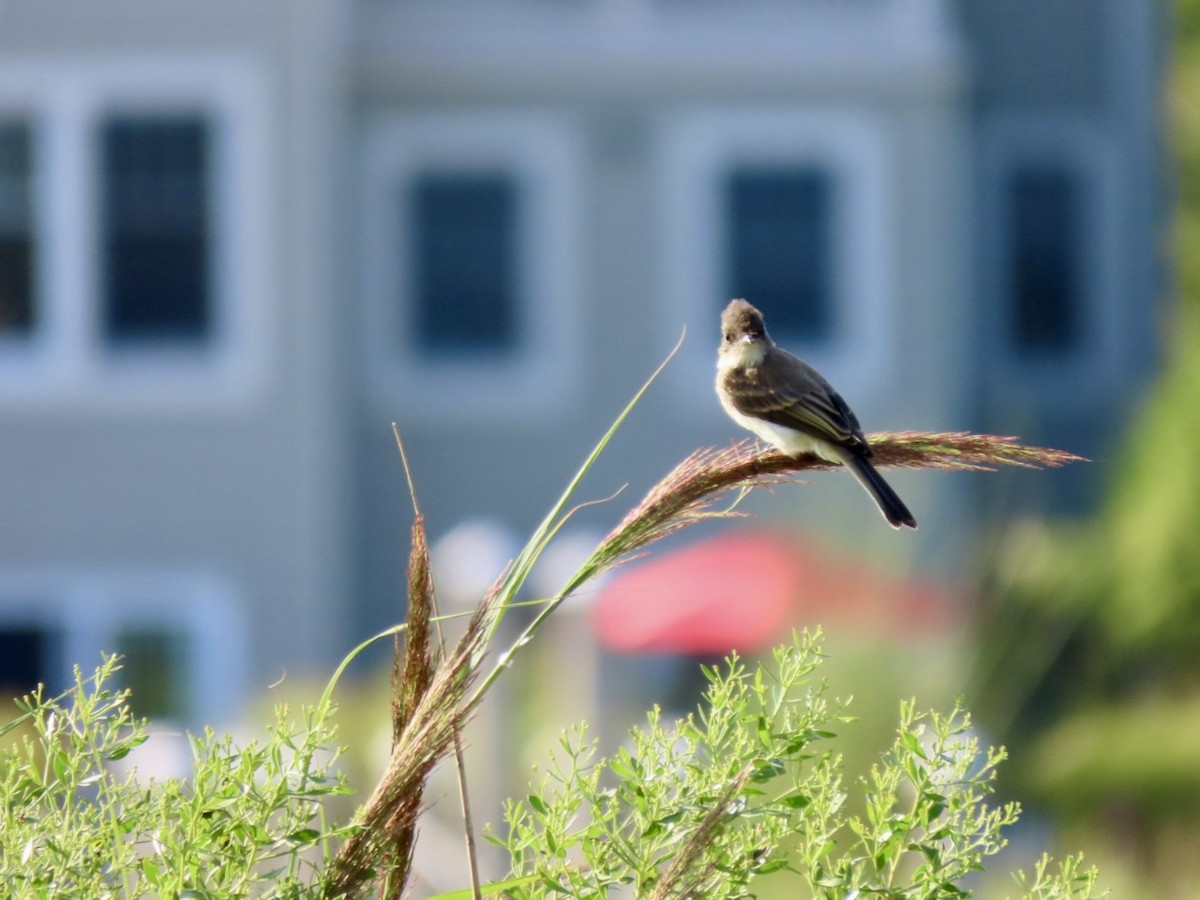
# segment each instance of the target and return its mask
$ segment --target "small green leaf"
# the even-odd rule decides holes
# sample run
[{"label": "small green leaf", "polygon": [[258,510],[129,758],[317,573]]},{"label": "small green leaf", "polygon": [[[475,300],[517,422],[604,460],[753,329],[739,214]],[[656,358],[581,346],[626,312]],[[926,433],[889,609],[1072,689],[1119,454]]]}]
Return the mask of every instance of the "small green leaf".
[{"label": "small green leaf", "polygon": [[782,760],[774,758],[769,759],[756,759],[753,764],[755,769],[750,779],[757,783],[771,780],[782,775],[786,772],[786,767]]},{"label": "small green leaf", "polygon": [[621,780],[630,780],[633,776],[633,761],[627,750],[621,748],[616,756],[609,763],[610,768]]},{"label": "small green leaf", "polygon": [[103,757],[109,761],[115,761],[125,758],[131,751],[144,744],[149,738],[149,734],[142,734],[128,740],[119,745]]},{"label": "small green leaf", "polygon": [[931,865],[936,865],[941,853],[940,848],[924,843],[914,843],[907,846],[908,850],[920,852]]},{"label": "small green leaf", "polygon": [[905,731],[900,736],[901,744],[921,759],[927,761],[928,757],[924,748],[921,744],[917,735],[910,731]]},{"label": "small green leaf", "polygon": [[142,873],[148,884],[154,887],[158,887],[160,883],[161,873],[159,866],[149,857],[143,857],[140,862],[140,866]]},{"label": "small green leaf", "polygon": [[942,795],[934,792],[927,792],[924,796],[928,805],[927,820],[931,822],[939,818],[946,809],[946,800]]},{"label": "small green leaf", "polygon": [[771,859],[755,869],[756,873],[764,875],[768,874],[788,868],[788,864],[786,859]]},{"label": "small green leaf", "polygon": [[759,714],[757,722],[757,735],[759,740],[763,747],[769,751],[773,747],[769,726],[765,715]]},{"label": "small green leaf", "polygon": [[788,808],[793,809],[803,809],[811,804],[811,798],[799,792],[784,796],[781,800],[782,804]]}]

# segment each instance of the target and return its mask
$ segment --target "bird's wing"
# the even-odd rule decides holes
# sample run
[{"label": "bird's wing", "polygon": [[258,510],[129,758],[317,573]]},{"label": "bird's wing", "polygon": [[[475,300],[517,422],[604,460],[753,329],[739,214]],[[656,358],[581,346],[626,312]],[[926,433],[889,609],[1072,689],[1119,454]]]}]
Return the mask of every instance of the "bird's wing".
[{"label": "bird's wing", "polygon": [[735,398],[738,410],[744,414],[797,430],[840,446],[860,452],[870,452],[856,417],[844,400],[816,370],[798,358],[778,348],[772,348],[773,357],[767,365],[729,372],[727,384]]}]

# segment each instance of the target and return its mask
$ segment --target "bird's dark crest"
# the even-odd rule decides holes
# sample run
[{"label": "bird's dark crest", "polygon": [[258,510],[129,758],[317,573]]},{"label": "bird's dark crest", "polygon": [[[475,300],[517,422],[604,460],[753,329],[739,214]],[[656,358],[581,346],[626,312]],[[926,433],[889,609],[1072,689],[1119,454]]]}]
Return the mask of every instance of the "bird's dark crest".
[{"label": "bird's dark crest", "polygon": [[722,315],[722,329],[724,333],[743,334],[748,333],[765,334],[765,325],[761,312],[751,304],[743,299],[734,299],[727,306]]}]

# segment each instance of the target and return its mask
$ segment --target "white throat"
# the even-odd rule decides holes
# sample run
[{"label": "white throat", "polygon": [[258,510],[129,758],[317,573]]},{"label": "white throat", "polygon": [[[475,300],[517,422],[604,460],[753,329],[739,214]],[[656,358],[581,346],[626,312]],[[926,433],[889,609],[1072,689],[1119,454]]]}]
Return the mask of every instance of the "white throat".
[{"label": "white throat", "polygon": [[764,342],[760,341],[739,341],[730,345],[723,346],[718,355],[718,370],[723,371],[736,368],[756,367],[762,364],[767,348]]}]

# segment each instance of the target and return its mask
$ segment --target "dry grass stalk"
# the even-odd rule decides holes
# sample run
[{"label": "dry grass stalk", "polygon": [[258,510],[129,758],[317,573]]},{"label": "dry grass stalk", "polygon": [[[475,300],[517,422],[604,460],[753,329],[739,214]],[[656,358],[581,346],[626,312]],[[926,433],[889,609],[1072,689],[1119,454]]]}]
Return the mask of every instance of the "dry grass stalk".
[{"label": "dry grass stalk", "polygon": [[472,715],[479,699],[469,695],[478,671],[489,626],[496,613],[498,593],[494,588],[474,611],[465,632],[449,655],[438,665],[426,692],[419,700],[394,746],[384,773],[359,815],[361,828],[343,844],[330,868],[323,895],[330,900],[360,896],[378,873],[399,829],[415,826],[426,781],[434,766],[452,751],[454,741]]},{"label": "dry grass stalk", "polygon": [[[593,575],[659,539],[704,518],[737,514],[727,510],[711,511],[712,502],[726,492],[791,481],[799,473],[832,469],[840,466],[810,454],[795,458],[773,450],[762,452],[754,440],[746,440],[724,448],[708,447],[693,452],[662,479],[604,540],[593,559],[599,564]],[[875,466],[992,471],[1003,465],[1037,469],[1058,467],[1084,459],[1064,451],[1019,445],[1016,438],[966,433],[903,433],[870,435]]]},{"label": "dry grass stalk", "polygon": [[[393,749],[402,738],[434,677],[434,655],[431,648],[431,619],[434,607],[434,590],[424,518],[417,509],[412,528],[408,575],[408,616],[403,649],[397,634],[392,669],[392,715]],[[405,797],[387,825],[393,841],[383,868],[386,873],[385,893],[399,897],[410,876],[416,837],[416,822],[423,795],[423,783],[409,796]]]},{"label": "dry grass stalk", "polygon": [[430,622],[434,606],[434,590],[423,514],[417,514],[412,529],[412,546],[408,569],[408,603],[407,626],[403,647],[397,634],[392,679],[392,704],[393,744],[399,739],[420,700],[428,689],[433,676],[433,659]]}]

